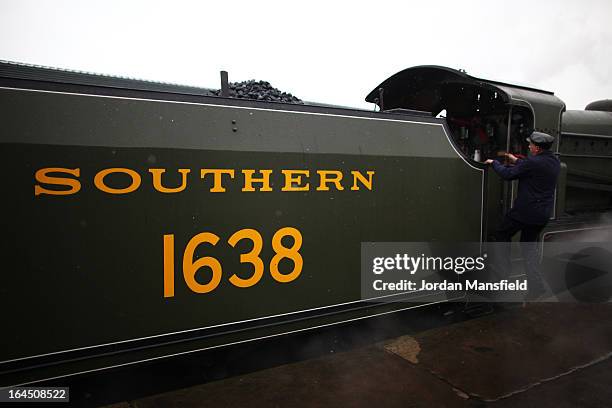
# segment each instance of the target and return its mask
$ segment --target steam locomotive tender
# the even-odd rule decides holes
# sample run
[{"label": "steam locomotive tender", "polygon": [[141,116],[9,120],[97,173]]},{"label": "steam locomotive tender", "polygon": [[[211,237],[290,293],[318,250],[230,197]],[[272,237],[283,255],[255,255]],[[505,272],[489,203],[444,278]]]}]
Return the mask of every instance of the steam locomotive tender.
[{"label": "steam locomotive tender", "polygon": [[389,303],[360,297],[360,254],[362,242],[450,241],[486,242],[504,212],[511,206],[516,189],[493,175],[479,162],[502,151],[526,154],[525,138],[533,128],[557,136],[556,150],[565,167],[557,189],[555,214],[543,238],[610,226],[601,220],[612,208],[612,114],[609,104],[594,104],[584,111],[565,111],[565,104],[551,92],[479,79],[449,68],[426,66],[407,69],[385,80],[365,98],[379,106],[379,112],[311,104],[298,105],[218,97],[203,89],[0,62],[0,92],[3,205],[2,282],[0,286],[4,329],[0,342],[0,386],[10,386],[130,364],[325,326],[415,307],[415,303]]}]

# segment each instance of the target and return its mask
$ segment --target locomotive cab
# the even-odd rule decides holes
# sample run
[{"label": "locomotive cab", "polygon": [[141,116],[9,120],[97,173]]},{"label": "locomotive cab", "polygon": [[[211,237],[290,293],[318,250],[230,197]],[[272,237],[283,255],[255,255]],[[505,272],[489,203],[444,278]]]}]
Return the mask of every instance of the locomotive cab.
[{"label": "locomotive cab", "polygon": [[[444,120],[449,136],[457,151],[473,164],[489,159],[503,160],[504,153],[509,152],[517,156],[526,156],[528,152],[527,137],[535,130],[552,134],[556,140],[553,151],[557,152],[562,114],[566,105],[551,92],[524,86],[514,85],[472,77],[463,71],[437,66],[418,66],[401,71],[385,80],[367,95],[366,101],[374,103],[383,111],[389,112],[395,109],[409,109],[427,112]],[[487,206],[484,223],[489,236],[504,213],[511,207],[517,192],[516,183],[503,183],[498,177],[488,177],[486,188]]]},{"label": "locomotive cab", "polygon": [[436,117],[443,112],[454,143],[466,157],[480,161],[490,158],[496,158],[500,152],[509,152],[520,155],[527,155],[527,146],[526,137],[534,130],[544,131],[558,138],[561,114],[565,108],[564,103],[550,92],[527,87],[480,79],[468,75],[464,72],[437,66],[419,66],[402,71],[390,77],[369,93],[365,100],[374,103],[383,111],[390,111],[398,108],[425,111]]}]

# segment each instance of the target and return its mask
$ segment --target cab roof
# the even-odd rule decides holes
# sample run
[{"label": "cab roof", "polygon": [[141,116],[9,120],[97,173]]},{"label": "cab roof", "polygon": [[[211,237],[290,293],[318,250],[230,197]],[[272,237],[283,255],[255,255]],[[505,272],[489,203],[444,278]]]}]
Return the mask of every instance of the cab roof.
[{"label": "cab roof", "polygon": [[367,102],[375,103],[383,110],[402,108],[426,111],[436,115],[445,107],[445,103],[450,98],[457,98],[459,93],[464,92],[464,98],[478,97],[485,110],[488,107],[492,109],[499,104],[506,104],[529,106],[534,104],[545,105],[556,110],[565,110],[565,103],[555,96],[553,92],[522,85],[511,84],[498,81],[482,79],[468,75],[466,72],[442,66],[424,65],[406,69],[393,75],[374,88],[365,98]]}]

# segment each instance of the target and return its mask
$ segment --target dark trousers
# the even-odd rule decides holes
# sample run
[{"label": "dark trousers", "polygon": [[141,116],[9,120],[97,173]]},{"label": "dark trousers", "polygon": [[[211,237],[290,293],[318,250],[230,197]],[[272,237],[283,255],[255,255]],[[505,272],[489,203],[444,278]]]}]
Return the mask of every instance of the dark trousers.
[{"label": "dark trousers", "polygon": [[494,262],[497,268],[503,273],[505,278],[508,277],[510,269],[510,243],[514,235],[520,231],[520,235],[521,250],[528,282],[528,287],[535,290],[543,288],[542,278],[539,270],[538,249],[538,238],[545,225],[532,225],[523,223],[506,215],[504,219],[495,232],[496,241],[500,243],[507,241],[508,245],[495,244],[496,249]]}]

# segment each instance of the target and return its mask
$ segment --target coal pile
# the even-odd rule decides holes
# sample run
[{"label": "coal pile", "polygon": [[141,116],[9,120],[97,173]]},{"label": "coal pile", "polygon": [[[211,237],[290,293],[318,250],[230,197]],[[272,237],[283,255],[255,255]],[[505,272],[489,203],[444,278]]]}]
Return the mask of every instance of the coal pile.
[{"label": "coal pile", "polygon": [[[250,99],[254,100],[265,101],[301,104],[304,102],[303,101],[289,93],[283,92],[273,87],[269,82],[265,81],[248,80],[248,81],[237,82],[229,83],[229,97],[236,98]],[[221,96],[221,90],[212,90],[213,95]]]}]

